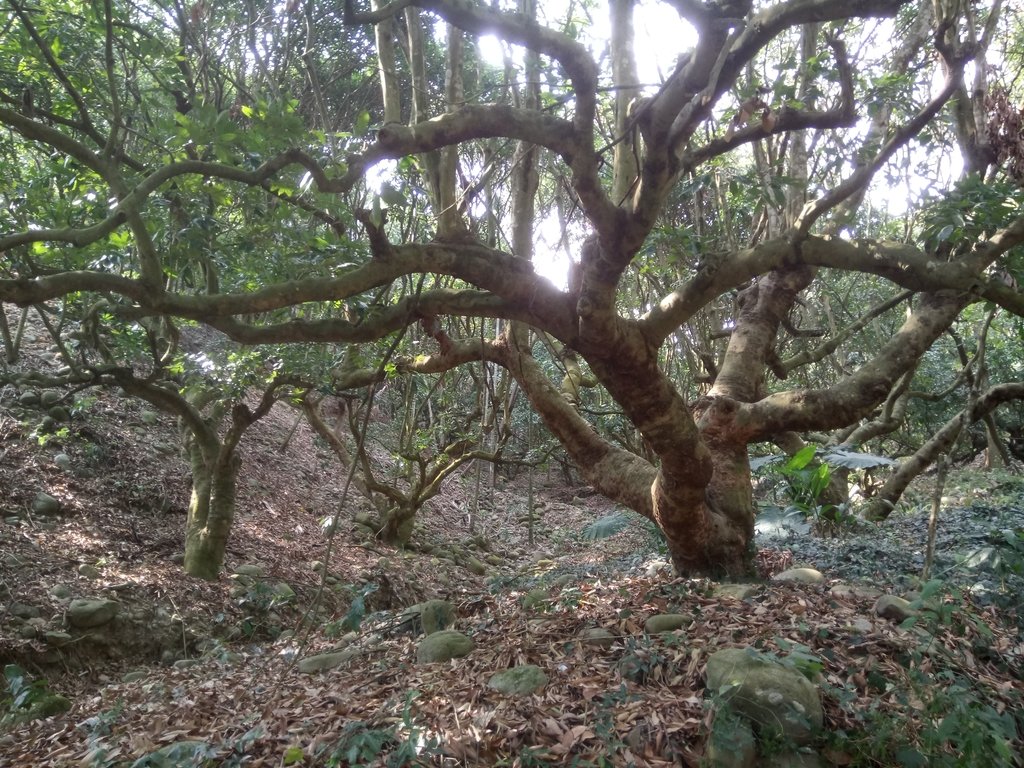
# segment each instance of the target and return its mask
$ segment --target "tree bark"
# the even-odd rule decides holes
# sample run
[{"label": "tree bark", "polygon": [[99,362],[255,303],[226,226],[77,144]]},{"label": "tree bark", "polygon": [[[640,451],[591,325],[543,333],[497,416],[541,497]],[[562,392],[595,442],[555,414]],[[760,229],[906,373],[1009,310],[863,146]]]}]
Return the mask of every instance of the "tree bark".
[{"label": "tree bark", "polygon": [[234,448],[223,448],[211,457],[197,442],[193,441],[189,448],[190,461],[192,472],[192,491],[186,526],[184,571],[189,575],[208,580],[216,580],[222,566],[234,516],[238,473],[241,465],[241,460]]},{"label": "tree bark", "polygon": [[943,453],[947,453],[958,437],[962,427],[987,416],[1001,403],[1024,398],[1024,384],[1014,383],[993,386],[974,401],[969,414],[962,412],[954,416],[913,455],[901,463],[890,476],[875,498],[865,510],[867,519],[880,520],[888,517],[911,482]]}]

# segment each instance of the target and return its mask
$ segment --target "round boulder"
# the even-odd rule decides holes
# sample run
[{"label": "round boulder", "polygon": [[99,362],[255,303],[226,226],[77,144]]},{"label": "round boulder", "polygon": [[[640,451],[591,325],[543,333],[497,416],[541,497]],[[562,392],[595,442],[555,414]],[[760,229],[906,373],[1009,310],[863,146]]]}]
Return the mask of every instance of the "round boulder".
[{"label": "round boulder", "polygon": [[421,641],[417,649],[417,662],[421,664],[439,663],[466,656],[474,649],[475,643],[471,638],[455,630],[443,630],[427,636]]},{"label": "round boulder", "polygon": [[78,628],[91,628],[101,626],[110,622],[119,613],[120,605],[117,601],[105,599],[76,599],[71,601],[68,607],[66,617],[69,625]]},{"label": "round boulder", "polygon": [[40,515],[51,515],[58,514],[61,510],[61,504],[58,499],[44,492],[38,492],[32,502],[31,507],[33,513]]},{"label": "round boulder", "polygon": [[548,681],[547,675],[538,666],[529,664],[515,667],[499,672],[492,676],[488,683],[489,687],[502,693],[511,696],[529,695],[544,687]]},{"label": "round boulder", "polygon": [[779,736],[797,745],[808,744],[823,724],[823,713],[819,690],[798,671],[752,649],[728,648],[717,651],[709,657],[706,670],[707,688],[735,711],[751,720],[759,728]]},{"label": "round boulder", "polygon": [[773,581],[796,583],[815,585],[824,583],[825,579],[824,575],[815,568],[794,568],[778,573],[773,577]]},{"label": "round boulder", "polygon": [[689,624],[692,620],[690,616],[679,614],[659,614],[650,617],[645,621],[644,628],[645,632],[652,635],[672,632],[681,628]]}]

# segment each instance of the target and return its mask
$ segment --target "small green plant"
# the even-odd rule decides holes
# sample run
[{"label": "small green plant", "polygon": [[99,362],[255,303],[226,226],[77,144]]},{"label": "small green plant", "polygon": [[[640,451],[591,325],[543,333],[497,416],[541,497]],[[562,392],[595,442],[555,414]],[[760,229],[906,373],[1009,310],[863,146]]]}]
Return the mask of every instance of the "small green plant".
[{"label": "small green plant", "polygon": [[892,463],[889,459],[869,454],[863,454],[835,448],[822,453],[817,446],[808,445],[784,461],[778,455],[751,460],[751,468],[776,474],[784,480],[788,505],[785,509],[776,510],[774,516],[778,518],[781,526],[803,533],[809,532],[809,526],[794,524],[793,518],[802,518],[811,522],[819,534],[833,534],[852,523],[854,519],[846,502],[837,504],[821,501],[833,479],[833,466],[849,469],[868,469]]},{"label": "small green plant", "polygon": [[119,699],[111,709],[102,711],[78,724],[78,729],[85,732],[91,761],[89,765],[96,768],[105,768],[114,764],[116,760],[112,748],[107,745],[106,738],[110,735],[115,724],[119,721],[124,709],[125,702]]},{"label": "small green plant", "polygon": [[0,726],[5,726],[40,718],[48,717],[67,711],[71,706],[70,700],[50,690],[45,679],[31,679],[21,667],[15,664],[7,664],[3,670],[5,690],[0,697]]},{"label": "small green plant", "polygon": [[243,634],[248,637],[253,637],[268,627],[268,617],[271,611],[281,606],[289,603],[294,599],[294,595],[283,592],[272,585],[262,581],[256,581],[246,587],[245,591],[237,597],[237,603],[246,613],[240,624]]},{"label": "small green plant", "polygon": [[347,587],[354,594],[347,613],[340,621],[332,622],[326,627],[325,631],[328,637],[336,637],[349,632],[353,632],[358,630],[366,616],[366,597],[378,589],[378,585],[374,583],[363,584],[357,591],[354,587]]},{"label": "small green plant", "polygon": [[66,426],[62,427],[54,431],[50,432],[46,432],[42,424],[30,435],[35,438],[39,447],[46,447],[49,443],[53,442],[59,445],[65,444],[70,436],[70,429]]},{"label": "small green plant", "polygon": [[329,768],[340,768],[344,766],[361,766],[382,763],[390,768],[428,764],[430,756],[437,754],[440,743],[436,737],[426,737],[422,728],[413,722],[412,703],[419,694],[411,690],[406,696],[402,712],[402,725],[383,728],[374,728],[362,721],[353,721],[346,723],[325,764]]},{"label": "small green plant", "polygon": [[[595,520],[587,525],[580,534],[584,540],[595,541],[609,538],[625,530],[639,518],[634,513],[622,511],[616,511]],[[667,544],[663,532],[652,522],[648,520],[641,520],[649,540],[647,549],[663,554],[667,553]]]},{"label": "small green plant", "polygon": [[863,676],[870,691],[880,694],[866,710],[851,690],[821,682],[830,697],[838,701],[853,728],[830,733],[831,747],[849,756],[852,765],[899,765],[911,768],[971,768],[979,765],[1006,768],[1019,765],[1015,747],[1021,719],[1022,701],[1018,692],[991,688],[982,680],[971,679],[958,657],[939,640],[940,635],[971,638],[974,649],[992,637],[992,631],[966,600],[941,579],[934,579],[922,585],[919,598],[910,604],[916,613],[901,625],[916,632],[918,640],[902,658],[901,674],[883,673],[875,669],[855,670]]}]

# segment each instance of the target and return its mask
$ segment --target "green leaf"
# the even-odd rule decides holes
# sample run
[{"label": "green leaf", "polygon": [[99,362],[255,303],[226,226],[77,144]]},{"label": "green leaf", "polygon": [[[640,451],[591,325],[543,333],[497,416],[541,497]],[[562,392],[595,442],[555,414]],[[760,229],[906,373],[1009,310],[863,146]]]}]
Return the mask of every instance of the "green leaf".
[{"label": "green leaf", "polygon": [[298,746],[290,746],[285,752],[282,759],[283,765],[287,766],[301,762],[305,756],[304,750]]},{"label": "green leaf", "polygon": [[783,469],[783,473],[801,470],[807,467],[814,458],[817,451],[817,446],[811,445],[807,445],[791,457]]},{"label": "green leaf", "polygon": [[583,530],[581,534],[584,539],[592,541],[596,540],[605,539],[617,534],[627,527],[630,521],[630,517],[626,514],[622,512],[614,512],[596,520],[590,524]]},{"label": "green leaf", "polygon": [[822,460],[832,466],[854,469],[868,469],[883,466],[896,465],[896,461],[886,457],[873,454],[849,451],[841,448],[835,448],[830,450],[822,456]]},{"label": "green leaf", "polygon": [[366,134],[370,121],[370,113],[364,109],[357,117],[353,130],[353,134],[357,136],[362,136]]}]

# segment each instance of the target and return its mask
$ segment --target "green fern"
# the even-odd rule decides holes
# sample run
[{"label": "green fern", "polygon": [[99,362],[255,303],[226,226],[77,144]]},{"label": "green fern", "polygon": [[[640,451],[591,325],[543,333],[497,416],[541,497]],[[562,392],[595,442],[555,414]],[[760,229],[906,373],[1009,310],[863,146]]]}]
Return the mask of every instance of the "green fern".
[{"label": "green fern", "polygon": [[582,536],[585,540],[594,541],[608,538],[624,530],[631,522],[631,516],[621,512],[614,512],[596,520],[587,526],[582,532]]}]

